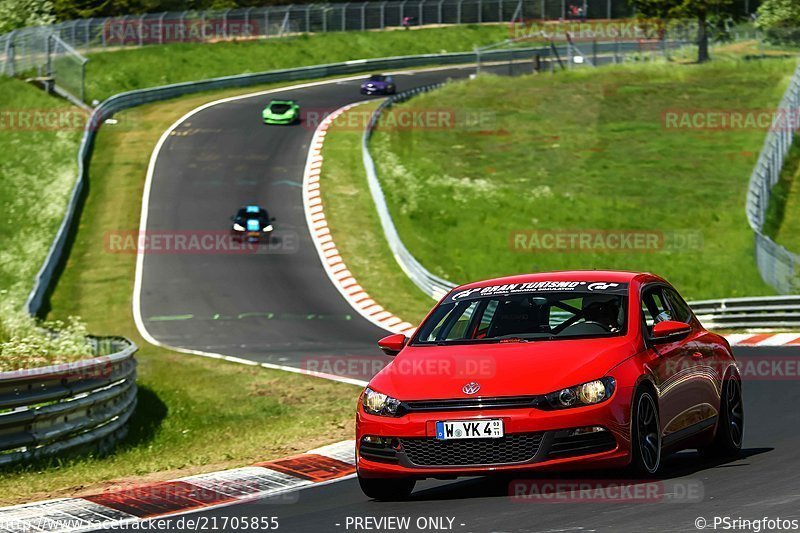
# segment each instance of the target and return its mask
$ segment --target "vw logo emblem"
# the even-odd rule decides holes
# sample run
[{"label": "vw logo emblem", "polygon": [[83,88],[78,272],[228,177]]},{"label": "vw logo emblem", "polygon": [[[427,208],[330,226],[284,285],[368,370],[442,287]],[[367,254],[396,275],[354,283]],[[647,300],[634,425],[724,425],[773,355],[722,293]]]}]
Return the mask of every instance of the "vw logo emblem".
[{"label": "vw logo emblem", "polygon": [[469,395],[477,393],[480,389],[480,385],[476,382],[472,382],[465,384],[462,388],[462,392]]}]

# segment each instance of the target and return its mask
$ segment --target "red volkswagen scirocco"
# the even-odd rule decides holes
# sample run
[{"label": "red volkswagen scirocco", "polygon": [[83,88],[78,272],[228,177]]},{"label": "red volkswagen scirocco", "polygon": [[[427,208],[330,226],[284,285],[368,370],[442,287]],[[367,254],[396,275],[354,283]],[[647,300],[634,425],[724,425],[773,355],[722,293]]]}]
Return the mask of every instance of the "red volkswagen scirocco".
[{"label": "red volkswagen scirocco", "polygon": [[626,467],[646,476],[659,470],[664,453],[695,447],[705,454],[736,454],[741,448],[744,418],[740,376],[727,340],[705,330],[676,290],[662,278],[651,274],[609,271],[574,271],[515,276],[472,283],[455,288],[434,307],[410,340],[401,334],[384,337],[378,345],[395,359],[371,380],[359,399],[357,414],[357,473],[363,493],[375,499],[402,499],[410,495],[417,480],[524,470]]}]

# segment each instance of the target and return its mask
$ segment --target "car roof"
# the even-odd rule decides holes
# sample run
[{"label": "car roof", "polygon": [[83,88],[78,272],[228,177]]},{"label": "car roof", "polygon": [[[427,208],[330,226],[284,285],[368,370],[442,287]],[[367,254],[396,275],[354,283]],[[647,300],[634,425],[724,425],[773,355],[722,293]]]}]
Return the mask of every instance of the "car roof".
[{"label": "car roof", "polygon": [[296,102],[293,100],[273,100],[271,101],[270,101],[269,105],[276,104],[286,104],[288,105],[293,104]]},{"label": "car roof", "polygon": [[458,290],[473,288],[478,288],[495,285],[517,283],[525,283],[541,281],[601,281],[629,283],[639,278],[646,278],[660,280],[657,276],[648,273],[640,272],[606,270],[574,270],[572,271],[559,271],[517,275],[478,281],[458,286]]}]

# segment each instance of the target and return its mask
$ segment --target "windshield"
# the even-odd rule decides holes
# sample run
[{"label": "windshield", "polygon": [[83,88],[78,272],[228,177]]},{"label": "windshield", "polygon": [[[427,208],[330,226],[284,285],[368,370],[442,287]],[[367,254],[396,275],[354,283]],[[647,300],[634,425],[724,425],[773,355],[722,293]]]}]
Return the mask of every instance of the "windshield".
[{"label": "windshield", "polygon": [[278,114],[282,114],[286,112],[291,108],[291,104],[281,103],[274,103],[270,105],[270,110],[274,113]]},{"label": "windshield", "polygon": [[263,209],[261,209],[257,212],[250,212],[243,208],[237,212],[236,218],[237,220],[248,219],[257,219],[262,220],[268,218],[267,212]]},{"label": "windshield", "polygon": [[381,82],[386,80],[386,76],[382,75],[372,75],[371,77],[370,75],[369,81],[374,81]]},{"label": "windshield", "polygon": [[[523,287],[509,290],[510,285],[495,286],[505,290],[491,291],[492,287],[462,291],[448,296],[435,310],[420,328],[412,344],[446,344],[516,342],[573,338],[618,336],[624,333],[627,314],[627,283],[603,283],[575,282],[576,286],[563,290],[527,290]],[[517,286],[534,284],[511,284]]]}]

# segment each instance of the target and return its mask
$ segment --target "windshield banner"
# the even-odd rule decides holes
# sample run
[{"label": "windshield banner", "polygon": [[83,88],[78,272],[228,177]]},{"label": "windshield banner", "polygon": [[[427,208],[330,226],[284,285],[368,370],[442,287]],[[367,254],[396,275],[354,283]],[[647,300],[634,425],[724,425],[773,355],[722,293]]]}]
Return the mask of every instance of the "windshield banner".
[{"label": "windshield banner", "polygon": [[502,284],[454,291],[449,294],[445,300],[446,303],[478,299],[491,296],[506,296],[561,292],[610,294],[619,295],[626,295],[628,291],[628,283],[596,281],[538,281],[534,282]]}]

